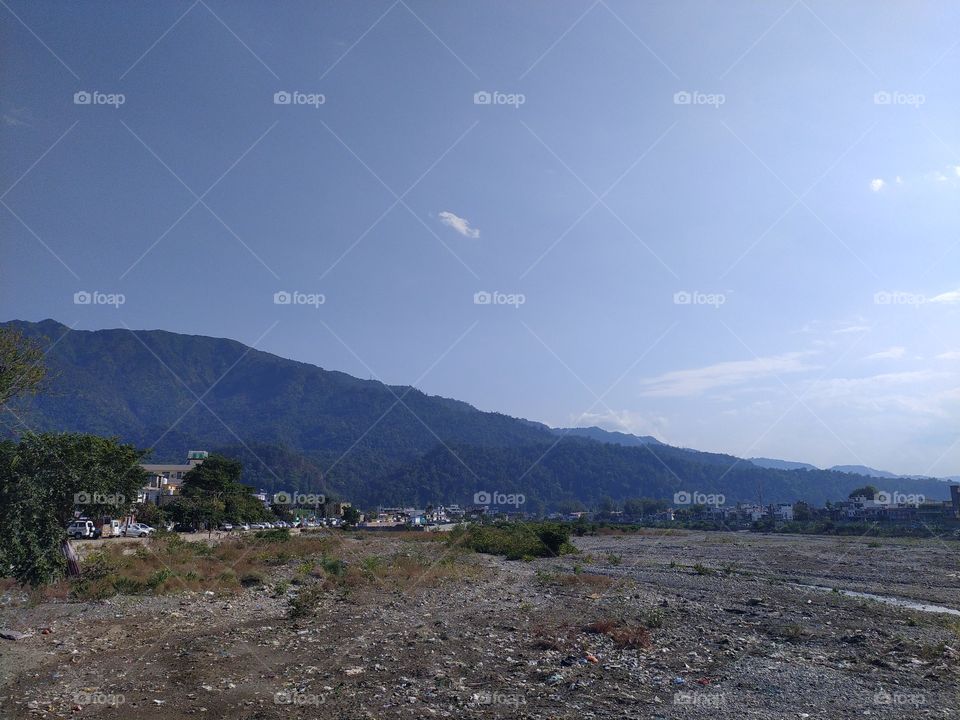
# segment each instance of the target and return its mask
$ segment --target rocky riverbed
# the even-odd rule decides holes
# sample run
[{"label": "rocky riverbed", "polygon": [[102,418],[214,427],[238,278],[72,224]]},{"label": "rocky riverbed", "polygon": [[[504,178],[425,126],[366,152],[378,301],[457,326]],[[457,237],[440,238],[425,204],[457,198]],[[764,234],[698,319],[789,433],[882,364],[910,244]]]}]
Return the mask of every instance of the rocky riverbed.
[{"label": "rocky riverbed", "polygon": [[[955,541],[879,540],[724,533],[676,532],[575,538],[579,554],[525,562],[451,553],[443,542],[409,542],[386,535],[344,536],[342,550],[348,564],[410,552],[425,555],[431,564],[456,563],[471,571],[397,585],[384,581],[346,588],[297,584],[295,563],[275,567],[263,584],[233,593],[182,592],[159,596],[118,596],[96,601],[47,600],[29,603],[14,589],[3,597],[0,626],[26,636],[0,640],[0,715],[5,718],[419,718],[926,718],[960,718],[960,618],[943,613],[923,612],[831,592],[830,588],[868,592],[960,609],[960,545]],[[291,614],[292,600],[309,591],[312,600]]]}]

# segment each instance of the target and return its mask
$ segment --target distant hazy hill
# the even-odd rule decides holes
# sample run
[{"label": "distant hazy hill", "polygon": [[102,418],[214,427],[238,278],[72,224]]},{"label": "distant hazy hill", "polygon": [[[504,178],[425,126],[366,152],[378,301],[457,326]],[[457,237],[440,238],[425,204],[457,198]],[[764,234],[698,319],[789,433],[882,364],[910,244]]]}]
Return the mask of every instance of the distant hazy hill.
[{"label": "distant hazy hill", "polygon": [[552,430],[555,434],[566,437],[582,437],[592,439],[600,442],[616,444],[627,446],[656,445],[663,444],[653,436],[640,436],[614,431],[607,431],[595,426],[586,428],[557,428]]},{"label": "distant hazy hill", "polygon": [[777,459],[758,457],[748,458],[751,463],[759,467],[784,470],[815,470],[820,469],[815,466],[807,463],[781,460]]},{"label": "distant hazy hill", "polygon": [[890,479],[897,479],[902,477],[893,473],[861,465],[837,465],[830,468],[830,470],[843,473],[851,473],[875,478]]},{"label": "distant hazy hill", "polygon": [[[741,500],[786,501],[800,499],[818,503],[844,497],[868,478],[824,469],[799,472],[764,468],[731,456],[671,447],[652,439],[584,427],[566,433],[530,421],[482,411],[460,401],[425,394],[408,386],[390,386],[254,350],[236,341],[158,331],[72,331],[51,319],[40,323],[12,323],[50,349],[46,359],[53,377],[50,389],[18,410],[29,428],[80,431],[116,436],[154,451],[154,461],[182,459],[187,449],[218,450],[244,461],[245,481],[266,489],[312,490],[338,494],[365,505],[390,502],[470,502],[478,492],[522,492],[532,507],[642,496],[669,498],[678,490],[725,494],[729,503]],[[946,486],[936,480],[901,480],[898,489],[947,498]]]}]

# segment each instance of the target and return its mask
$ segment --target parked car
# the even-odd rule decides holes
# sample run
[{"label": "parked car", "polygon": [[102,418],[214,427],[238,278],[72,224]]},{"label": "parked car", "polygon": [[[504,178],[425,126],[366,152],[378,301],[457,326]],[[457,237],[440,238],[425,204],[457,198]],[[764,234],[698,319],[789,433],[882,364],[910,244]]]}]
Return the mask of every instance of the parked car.
[{"label": "parked car", "polygon": [[251,526],[247,523],[242,523],[237,526],[238,529],[242,530],[247,531],[251,529]]},{"label": "parked car", "polygon": [[101,533],[92,521],[88,520],[75,520],[68,525],[67,530],[68,537],[76,539],[86,538],[93,539],[100,537]]},{"label": "parked car", "polygon": [[195,533],[200,531],[195,525],[188,523],[179,523],[174,525],[173,530],[174,532]]},{"label": "parked car", "polygon": [[100,528],[101,537],[107,538],[112,537],[119,537],[122,531],[122,527],[119,520],[107,520]]},{"label": "parked car", "polygon": [[123,535],[127,537],[145,537],[156,531],[155,529],[142,523],[130,523],[123,528]]},{"label": "parked car", "polygon": [[223,523],[219,526],[219,530],[228,532],[234,530],[234,526],[230,523]]}]

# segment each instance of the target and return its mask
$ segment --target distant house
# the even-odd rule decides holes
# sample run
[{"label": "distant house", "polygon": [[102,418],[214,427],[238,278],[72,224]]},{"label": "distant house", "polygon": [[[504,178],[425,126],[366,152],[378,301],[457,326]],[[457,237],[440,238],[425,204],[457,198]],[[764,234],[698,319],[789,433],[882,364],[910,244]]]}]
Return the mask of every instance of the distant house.
[{"label": "distant house", "polygon": [[208,458],[209,452],[201,450],[189,450],[187,454],[187,462],[183,464],[142,464],[141,467],[148,473],[148,479],[138,493],[138,502],[150,502],[156,504],[161,504],[168,498],[179,494],[181,484],[185,474]]},{"label": "distant house", "polygon": [[794,508],[792,504],[786,503],[778,503],[770,506],[770,514],[777,520],[790,522],[794,520]]},{"label": "distant house", "polygon": [[745,522],[754,522],[759,520],[767,515],[767,508],[762,505],[754,503],[738,503],[735,510],[737,515]]}]

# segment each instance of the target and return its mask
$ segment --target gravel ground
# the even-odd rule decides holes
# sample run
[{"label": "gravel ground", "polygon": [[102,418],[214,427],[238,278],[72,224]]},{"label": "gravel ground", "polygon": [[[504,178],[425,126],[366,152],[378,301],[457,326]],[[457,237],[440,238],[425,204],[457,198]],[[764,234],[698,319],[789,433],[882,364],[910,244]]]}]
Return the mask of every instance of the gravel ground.
[{"label": "gravel ground", "polygon": [[[232,595],[182,594],[159,597],[116,597],[107,601],[22,604],[14,593],[0,608],[0,626],[29,634],[21,640],[0,640],[0,715],[5,718],[343,718],[850,718],[960,718],[960,617],[911,610],[801,586],[808,585],[871,592],[960,609],[960,546],[956,543],[692,532],[666,535],[597,536],[576,539],[580,554],[524,563],[477,555],[457,560],[481,565],[479,577],[399,590],[381,585],[323,594],[315,615],[292,621],[288,616],[289,598],[267,587],[294,574],[294,567],[279,567],[268,585]],[[356,556],[393,554],[403,541],[382,535],[346,542]],[[416,542],[417,550],[442,559],[442,544]]]}]

